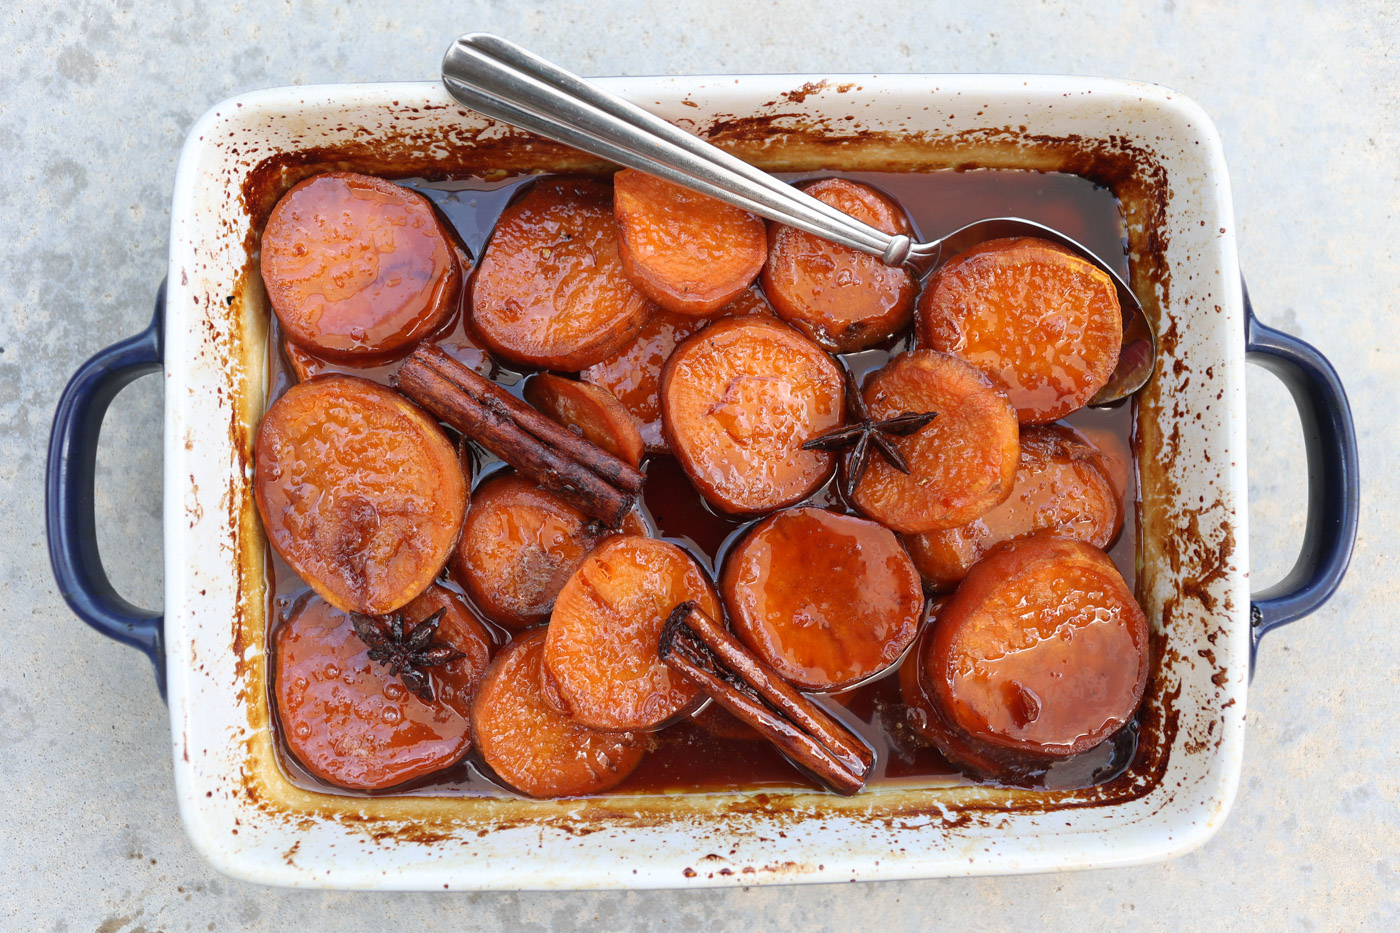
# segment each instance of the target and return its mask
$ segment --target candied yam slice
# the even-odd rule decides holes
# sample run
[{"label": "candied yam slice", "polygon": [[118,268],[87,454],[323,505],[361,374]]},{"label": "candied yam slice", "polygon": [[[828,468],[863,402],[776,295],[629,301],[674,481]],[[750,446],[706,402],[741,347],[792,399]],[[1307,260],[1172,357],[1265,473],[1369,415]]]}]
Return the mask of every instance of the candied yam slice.
[{"label": "candied yam slice", "polygon": [[541,696],[541,675],[546,631],[540,630],[516,639],[498,655],[479,689],[473,706],[472,726],[483,760],[502,781],[521,793],[534,797],[564,797],[600,793],[624,781],[642,760],[646,749],[643,738],[627,733],[594,731],[551,707]]},{"label": "candied yam slice", "polygon": [[[917,285],[907,268],[887,266],[878,258],[789,226],[773,224],[771,228],[771,248],[762,272],[762,286],[778,315],[830,351],[845,352],[868,348],[903,330],[912,319]],[[911,235],[911,224],[902,209],[890,198],[870,186],[838,178],[827,178],[801,186],[806,193],[886,233]]]},{"label": "candied yam slice", "polygon": [[1037,238],[1009,238],[987,241],[953,258],[929,280],[919,301],[919,345],[954,354],[994,377],[1007,391],[1023,424],[1051,423],[1086,403],[1106,384],[1118,362],[1122,336],[1122,316],[1115,285],[1107,274],[1069,249]]},{"label": "candied yam slice", "polygon": [[663,370],[661,389],[663,426],[668,445],[699,492],[716,508],[732,514],[774,510],[804,499],[829,478],[836,458],[829,452],[802,449],[803,442],[841,423],[844,409],[844,382],[840,369],[825,352],[782,322],[759,315],[720,319],[678,346]]},{"label": "candied yam slice", "polygon": [[391,613],[425,590],[445,564],[461,529],[469,491],[455,450],[436,423],[399,393],[356,377],[329,374],[293,386],[270,407],[260,426],[255,447],[254,491],[259,513],[273,548],[312,588],[336,608],[376,615]]},{"label": "candied yam slice", "polygon": [[[549,615],[559,592],[590,551],[610,533],[579,510],[527,478],[513,472],[503,472],[485,479],[475,490],[453,558],[452,572],[478,607],[489,619],[516,630],[543,621]],[[623,527],[634,532],[644,527],[639,518],[629,515]]]},{"label": "candied yam slice", "polygon": [[639,465],[644,453],[644,448],[639,423],[610,391],[600,386],[547,373],[534,375],[526,384],[523,395],[528,402],[554,421],[573,430],[585,439],[635,467]]},{"label": "candied yam slice", "polygon": [[466,269],[451,236],[426,197],[386,180],[350,172],[335,172],[309,177],[289,190],[271,211],[261,242],[261,271],[272,306],[288,338],[314,355],[334,360],[396,355],[439,328],[455,309]]},{"label": "candied yam slice", "polygon": [[918,432],[892,440],[910,466],[910,474],[901,473],[873,450],[866,470],[855,490],[854,503],[864,514],[901,533],[922,532],[963,525],[988,511],[1010,495],[1019,459],[1018,426],[1014,410],[1003,392],[972,366],[950,355],[931,351],[911,351],[899,355],[865,382],[863,394],[874,420],[909,412],[937,412],[936,417]]},{"label": "candied yam slice", "polygon": [[[274,630],[274,699],[279,726],[290,751],[314,776],[337,786],[361,791],[392,787],[446,768],[464,757],[471,743],[470,721],[453,701],[427,703],[408,690],[385,666],[369,659],[367,646],[356,636],[351,616],[310,593],[296,604],[287,619]],[[462,642],[450,642],[460,650],[471,652],[468,658],[453,664],[466,665],[460,673],[464,682],[479,680],[486,663],[474,634],[468,634]],[[439,626],[438,641],[462,634],[452,626]]]},{"label": "candied yam slice", "polygon": [[465,598],[444,586],[435,583],[400,610],[408,633],[419,623],[442,611],[433,641],[446,644],[463,654],[462,658],[441,665],[429,667],[427,672],[436,700],[451,707],[465,718],[470,716],[471,702],[488,666],[496,643],[490,630]]},{"label": "candied yam slice", "polygon": [[544,664],[561,703],[583,724],[610,731],[645,730],[659,726],[697,701],[699,688],[662,662],[657,654],[661,630],[670,612],[681,603],[694,600],[708,613],[718,617],[720,603],[702,569],[688,554],[669,542],[634,536],[617,536],[605,542],[589,555],[560,592],[548,629]]},{"label": "candied yam slice", "polygon": [[767,255],[767,235],[764,221],[752,213],[637,170],[625,169],[614,175],[614,210],[619,233],[620,258],[628,278],[653,301],[674,313],[704,317],[722,308],[737,297],[755,280]]},{"label": "candied yam slice", "polygon": [[626,279],[619,256],[610,187],[594,180],[559,178],[539,182],[502,213],[485,248],[473,282],[471,300],[472,325],[493,354],[518,364],[562,371],[576,371],[614,355],[636,337],[656,307]]},{"label": "candied yam slice", "polygon": [[726,559],[720,588],[735,634],[790,683],[805,690],[832,690],[851,686],[886,669],[897,660],[917,635],[924,601],[918,573],[894,534],[876,522],[814,508],[793,508],[777,513],[755,526]]},{"label": "candied yam slice", "polygon": [[1020,459],[1011,496],[985,514],[963,526],[907,536],[903,540],[924,582],[934,590],[950,590],[966,575],[971,566],[996,544],[1044,532],[1074,538],[1105,549],[1117,534],[1121,523],[1121,501],[1097,448],[1070,429],[1059,425],[1024,427],[1020,434]]},{"label": "candied yam slice", "polygon": [[1062,758],[1092,748],[1124,725],[1133,715],[1144,693],[1148,670],[1148,632],[1146,618],[1110,559],[1096,547],[1071,539],[1041,536],[999,545],[974,567],[940,613],[930,643],[925,680],[932,702],[947,725],[967,743],[1041,760]]}]

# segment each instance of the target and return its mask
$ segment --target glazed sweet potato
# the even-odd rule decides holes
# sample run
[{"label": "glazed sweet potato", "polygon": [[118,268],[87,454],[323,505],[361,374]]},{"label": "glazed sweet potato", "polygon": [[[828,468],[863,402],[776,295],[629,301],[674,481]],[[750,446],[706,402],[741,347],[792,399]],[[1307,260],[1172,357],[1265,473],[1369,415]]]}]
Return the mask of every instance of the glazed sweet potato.
[{"label": "glazed sweet potato", "polygon": [[440,327],[455,308],[465,272],[450,236],[425,197],[386,180],[350,172],[334,172],[311,177],[292,187],[275,206],[266,224],[261,245],[261,270],[271,304],[288,338],[315,355],[331,359],[382,357],[398,354]]},{"label": "glazed sweet potato", "polygon": [[764,221],[751,213],[645,173],[626,168],[614,175],[614,208],[619,234],[619,251],[625,273],[638,288],[661,307],[679,314],[706,317],[730,303],[754,281],[767,255],[767,237]]},{"label": "glazed sweet potato", "polygon": [[968,525],[904,537],[904,543],[926,585],[935,590],[950,590],[964,577],[972,565],[996,544],[1044,532],[1077,539],[1105,549],[1121,528],[1121,501],[1098,450],[1071,429],[1058,425],[1023,428],[1020,434],[1020,459],[1012,492],[1007,499]]},{"label": "glazed sweet potato", "polygon": [[607,185],[588,179],[552,179],[539,182],[501,214],[483,253],[472,287],[471,310],[473,327],[494,355],[518,364],[567,372],[576,371],[612,356],[632,341],[655,311],[655,305],[627,280],[619,257],[611,190]]},{"label": "glazed sweet potato", "polygon": [[491,632],[467,601],[457,593],[436,582],[400,610],[409,632],[417,624],[442,611],[434,640],[446,644],[465,655],[460,659],[426,669],[436,701],[448,705],[465,718],[469,717],[472,700],[489,664],[496,642]]},{"label": "glazed sweet potato", "polygon": [[727,557],[721,579],[721,590],[732,627],[739,638],[789,682],[805,690],[831,690],[845,688],[881,672],[896,661],[916,636],[924,603],[918,573],[894,534],[875,522],[814,508],[791,508],[769,517],[754,527]]},{"label": "glazed sweet potato", "polygon": [[627,733],[597,732],[554,710],[541,696],[541,671],[546,630],[539,630],[516,639],[496,658],[477,693],[472,716],[472,730],[484,761],[503,782],[522,793],[534,797],[562,797],[601,793],[621,783],[637,767],[646,752],[643,738]]},{"label": "glazed sweet potato", "polygon": [[[442,769],[463,758],[471,743],[470,721],[460,708],[474,691],[485,670],[490,643],[478,625],[458,624],[465,616],[439,625],[437,637],[468,656],[434,673],[434,684],[448,687],[436,702],[425,702],[409,690],[386,667],[368,658],[368,646],[356,635],[350,615],[308,593],[274,632],[274,700],[283,738],[299,762],[320,779],[349,789],[374,790],[395,786]],[[405,617],[413,625],[423,620],[410,610]]]},{"label": "glazed sweet potato", "polygon": [[708,613],[719,614],[719,602],[703,570],[688,554],[669,542],[634,536],[619,536],[606,541],[590,554],[560,592],[548,629],[543,665],[562,705],[582,724],[608,731],[655,729],[694,703],[700,697],[698,687],[660,661],[657,650],[663,625],[671,611],[681,603],[694,600]]},{"label": "glazed sweet potato", "polygon": [[[1093,546],[1063,538],[1041,536],[999,545],[974,567],[940,613],[931,635],[924,676],[931,703],[944,727],[979,757],[974,767],[984,770],[986,761],[996,761],[995,777],[1009,777],[1092,748],[1124,725],[1133,715],[1143,695],[1148,671],[1148,632],[1146,618],[1110,559]],[[947,757],[964,766],[956,746],[942,749]]]},{"label": "glazed sweet potato", "polygon": [[715,507],[728,513],[751,513],[784,507],[807,497],[832,475],[834,454],[801,448],[805,441],[841,423],[844,409],[844,383],[841,371],[827,354],[786,324],[758,315],[718,320],[677,348],[663,370],[661,388],[663,426],[668,445],[699,492]]},{"label": "glazed sweet potato", "polygon": [[[762,285],[777,314],[827,350],[846,352],[870,347],[901,331],[912,319],[917,285],[909,270],[885,265],[878,258],[791,227],[770,224],[771,248],[762,272]],[[804,192],[886,233],[910,235],[911,225],[903,210],[884,194],[866,185],[838,178],[829,178],[803,185]]]},{"label": "glazed sweet potato", "polygon": [[[452,562],[453,574],[487,618],[513,629],[525,628],[547,618],[561,589],[590,551],[610,533],[572,506],[529,479],[508,470],[485,479],[475,491]],[[639,517],[629,516],[623,527],[635,533],[646,533]]]},{"label": "glazed sweet potato", "polygon": [[910,465],[910,474],[900,473],[881,456],[871,454],[868,467],[854,491],[854,504],[866,515],[901,533],[925,532],[962,525],[982,515],[1011,495],[1019,458],[1018,427],[1015,412],[1003,392],[970,365],[949,355],[931,351],[912,351],[898,355],[866,382],[863,392],[872,417],[879,420],[906,412],[935,412],[937,417],[917,432],[892,440]]},{"label": "glazed sweet potato", "polygon": [[391,613],[424,591],[444,566],[461,529],[469,492],[455,450],[436,423],[397,392],[355,377],[330,374],[293,386],[269,408],[260,426],[255,447],[254,491],[259,512],[272,547],[312,588],[336,608],[373,615]]},{"label": "glazed sweet potato", "polygon": [[524,390],[525,399],[547,416],[633,466],[638,466],[645,452],[639,424],[636,419],[608,390],[600,386],[547,373],[534,375],[527,383]]},{"label": "glazed sweet potato", "polygon": [[1122,317],[1115,286],[1109,276],[1079,255],[1048,241],[1031,238],[989,240],[953,258],[929,280],[919,301],[919,345],[954,354],[994,377],[1007,390],[1022,423],[1036,424],[1054,421],[1087,403],[1107,382],[1118,362],[1122,336]]}]

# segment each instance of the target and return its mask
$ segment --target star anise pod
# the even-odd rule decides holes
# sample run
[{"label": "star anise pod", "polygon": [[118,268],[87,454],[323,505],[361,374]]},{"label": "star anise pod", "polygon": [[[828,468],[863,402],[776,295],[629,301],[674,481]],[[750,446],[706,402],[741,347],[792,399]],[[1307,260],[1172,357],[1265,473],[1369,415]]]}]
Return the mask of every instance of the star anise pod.
[{"label": "star anise pod", "polygon": [[851,421],[811,438],[802,444],[802,449],[831,451],[854,445],[847,465],[844,488],[847,498],[851,498],[867,467],[870,448],[872,444],[894,468],[905,474],[911,472],[906,459],[893,442],[893,438],[910,434],[924,427],[936,417],[936,412],[915,413],[907,412],[875,421],[851,370],[843,368],[846,384],[846,402]]},{"label": "star anise pod", "polygon": [[390,674],[398,676],[405,686],[425,702],[435,702],[435,694],[426,669],[464,658],[464,654],[445,643],[433,641],[440,622],[446,611],[444,607],[418,624],[405,636],[402,612],[383,616],[373,616],[351,613],[354,631],[369,647],[368,658],[388,666]]}]

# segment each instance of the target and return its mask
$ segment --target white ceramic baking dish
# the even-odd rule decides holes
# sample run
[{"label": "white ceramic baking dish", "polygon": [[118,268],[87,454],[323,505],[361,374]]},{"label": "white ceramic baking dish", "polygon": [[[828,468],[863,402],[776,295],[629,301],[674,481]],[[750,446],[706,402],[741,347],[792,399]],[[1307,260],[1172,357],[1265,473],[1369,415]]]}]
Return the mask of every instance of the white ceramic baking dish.
[{"label": "white ceramic baking dish", "polygon": [[405,176],[588,167],[591,160],[464,112],[435,83],[305,87],[254,92],[215,106],[191,131],[180,162],[173,202],[168,287],[165,297],[165,621],[121,602],[103,578],[92,539],[90,456],[105,405],[122,383],[160,364],[160,313],[149,332],[106,350],[75,377],[56,418],[49,474],[51,551],[61,588],[80,616],[158,657],[163,644],[177,790],[185,825],[200,851],[225,873],[273,885],[380,889],[619,888],[907,878],[1113,866],[1167,858],[1202,844],[1224,821],[1239,780],[1254,632],[1309,611],[1329,595],[1344,569],[1354,528],[1355,456],[1344,396],[1325,362],[1296,341],[1257,326],[1251,341],[1286,369],[1316,433],[1314,469],[1341,493],[1314,501],[1307,560],[1281,590],[1251,606],[1247,569],[1244,366],[1249,318],[1237,268],[1234,220],[1221,144],[1209,119],[1195,104],[1157,86],[1078,77],[860,76],[607,79],[605,87],[705,135],[765,168],[925,170],[981,166],[1076,172],[1114,188],[1128,221],[1133,286],[1162,338],[1159,372],[1136,400],[1135,446],[1141,478],[1138,593],[1153,627],[1153,662],[1138,757],[1124,776],[1089,790],[1036,792],[960,785],[873,790],[849,799],[806,792],[614,797],[557,801],[406,796],[346,797],[301,790],[283,777],[275,757],[267,693],[265,545],[251,496],[251,440],[264,406],[268,312],[253,258],[261,225],[277,196],[300,177],[334,167]]}]

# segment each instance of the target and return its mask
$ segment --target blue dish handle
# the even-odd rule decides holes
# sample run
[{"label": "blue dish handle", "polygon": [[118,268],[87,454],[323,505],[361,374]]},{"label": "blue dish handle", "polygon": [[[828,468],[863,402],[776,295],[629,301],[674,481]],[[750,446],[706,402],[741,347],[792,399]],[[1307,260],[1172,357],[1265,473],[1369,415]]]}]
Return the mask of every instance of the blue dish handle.
[{"label": "blue dish handle", "polygon": [[97,446],[104,414],[117,393],[137,377],[163,369],[163,328],[166,286],[163,281],[157,293],[153,320],[141,333],[101,350],[78,369],[63,392],[55,413],[48,451],[46,474],[46,518],[50,561],[59,590],[72,610],[93,628],[113,639],[142,650],[154,664],[158,690],[165,697],[163,614],[132,605],[116,592],[103,568],[97,547],[94,492]]},{"label": "blue dish handle", "polygon": [[1273,629],[1299,619],[1321,607],[1336,590],[1347,570],[1357,532],[1360,484],[1354,424],[1345,391],[1336,372],[1326,358],[1308,343],[1260,323],[1255,316],[1243,281],[1247,359],[1270,370],[1281,379],[1293,397],[1302,425],[1308,470],[1308,510],[1301,551],[1292,569],[1281,581],[1251,596],[1251,667],[1261,637]]}]

